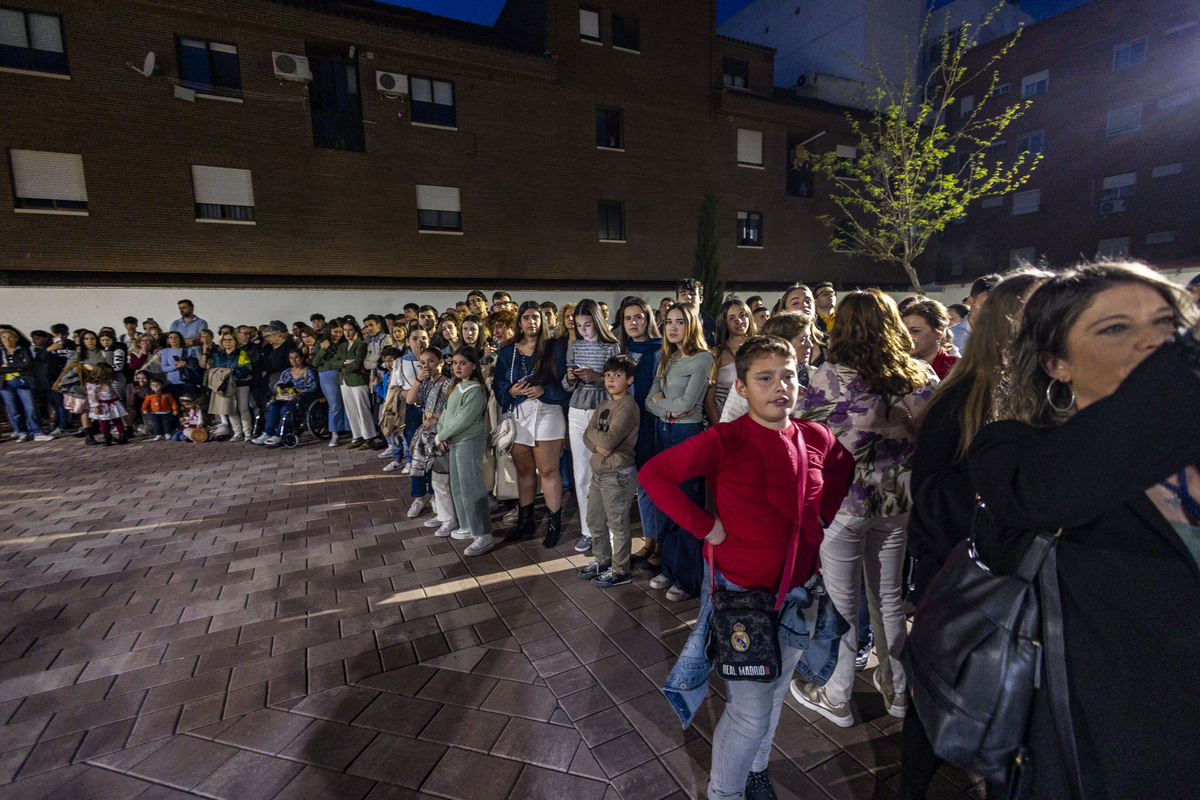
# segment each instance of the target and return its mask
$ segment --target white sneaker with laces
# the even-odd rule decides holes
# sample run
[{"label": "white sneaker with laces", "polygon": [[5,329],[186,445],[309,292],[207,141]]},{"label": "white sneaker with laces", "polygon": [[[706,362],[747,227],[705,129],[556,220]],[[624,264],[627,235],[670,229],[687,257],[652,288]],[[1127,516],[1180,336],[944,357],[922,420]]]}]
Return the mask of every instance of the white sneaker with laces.
[{"label": "white sneaker with laces", "polygon": [[450,537],[457,529],[457,520],[444,523],[435,531],[434,535],[441,538]]},{"label": "white sneaker with laces", "polygon": [[30,441],[31,437],[28,433],[22,433],[17,436],[17,442],[25,442]]},{"label": "white sneaker with laces", "polygon": [[507,512],[502,518],[502,524],[507,525],[513,525],[519,520],[519,507],[515,507]]},{"label": "white sneaker with laces", "polygon": [[44,433],[33,436],[34,441],[41,442],[46,442],[53,441],[54,437],[50,435]]},{"label": "white sneaker with laces", "polygon": [[60,436],[64,434],[64,431],[61,427],[57,427],[51,431],[49,435],[55,437]]},{"label": "white sneaker with laces", "polygon": [[423,498],[416,498],[411,505],[407,512],[407,517],[411,519],[419,516],[427,509],[428,505]]},{"label": "white sneaker with laces", "polygon": [[401,471],[401,474],[407,475],[411,474],[411,468],[408,463],[404,463],[403,468]]},{"label": "white sneaker with laces", "polygon": [[394,451],[392,447],[387,447],[378,453],[377,457],[381,459],[388,458],[392,458],[394,455]]},{"label": "white sneaker with laces", "polygon": [[464,551],[464,555],[469,556],[473,556],[480,555],[489,551],[495,546],[495,542],[494,537],[490,534],[486,534],[477,538]]},{"label": "white sneaker with laces", "polygon": [[441,526],[445,523],[442,520],[435,516],[434,516],[424,522],[423,525],[425,527],[436,528]]},{"label": "white sneaker with laces", "polygon": [[166,436],[159,434],[161,435],[157,435],[151,440],[154,441],[158,441],[163,440],[167,438]]},{"label": "white sneaker with laces", "polygon": [[466,540],[474,538],[470,531],[464,528],[457,528],[450,533],[451,538],[458,540]]},{"label": "white sneaker with laces", "polygon": [[650,587],[654,589],[663,589],[674,586],[673,580],[660,573],[650,580]]},{"label": "white sneaker with laces", "polygon": [[385,466],[383,469],[384,472],[391,472],[397,470],[401,466],[400,462],[393,461]]},{"label": "white sneaker with laces", "polygon": [[277,436],[270,436],[265,439],[265,441],[260,443],[269,446],[278,444],[282,441],[281,437]]},{"label": "white sneaker with laces", "polygon": [[692,596],[686,591],[677,585],[673,585],[665,592],[665,597],[668,601],[675,602],[679,602],[690,598]]},{"label": "white sneaker with laces", "polygon": [[331,438],[328,447],[337,447],[339,443],[339,434],[335,432],[331,434]]}]

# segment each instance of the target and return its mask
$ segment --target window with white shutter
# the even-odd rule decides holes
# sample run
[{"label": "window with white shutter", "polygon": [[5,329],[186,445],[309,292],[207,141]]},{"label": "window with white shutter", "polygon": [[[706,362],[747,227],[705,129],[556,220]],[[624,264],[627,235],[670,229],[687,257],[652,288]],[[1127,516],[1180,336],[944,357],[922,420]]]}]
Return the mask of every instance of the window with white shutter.
[{"label": "window with white shutter", "polygon": [[763,163],[762,151],[763,147],[763,135],[762,131],[743,129],[737,129],[737,160],[739,165],[761,167]]},{"label": "window with white shutter", "polygon": [[459,188],[427,185],[417,185],[416,192],[419,232],[461,233],[461,209]]},{"label": "window with white shutter", "polygon": [[196,221],[211,221],[245,223],[254,223],[254,202],[251,171],[244,169],[192,165]]},{"label": "window with white shutter", "polygon": [[27,211],[74,213],[87,213],[88,201],[82,158],[79,154],[24,150],[10,150],[16,210]]}]

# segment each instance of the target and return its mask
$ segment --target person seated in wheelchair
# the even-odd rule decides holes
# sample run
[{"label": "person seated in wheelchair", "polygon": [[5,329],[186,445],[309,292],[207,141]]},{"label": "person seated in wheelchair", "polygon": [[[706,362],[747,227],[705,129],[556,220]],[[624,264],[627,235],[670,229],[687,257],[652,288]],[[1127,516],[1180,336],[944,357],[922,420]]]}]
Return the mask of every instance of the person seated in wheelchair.
[{"label": "person seated in wheelchair", "polygon": [[319,391],[319,382],[315,371],[306,365],[303,354],[297,349],[289,353],[289,368],[282,372],[275,386],[275,397],[266,409],[265,422],[261,434],[252,440],[252,443],[272,447],[279,446],[282,442],[282,421],[294,413],[302,396]]}]

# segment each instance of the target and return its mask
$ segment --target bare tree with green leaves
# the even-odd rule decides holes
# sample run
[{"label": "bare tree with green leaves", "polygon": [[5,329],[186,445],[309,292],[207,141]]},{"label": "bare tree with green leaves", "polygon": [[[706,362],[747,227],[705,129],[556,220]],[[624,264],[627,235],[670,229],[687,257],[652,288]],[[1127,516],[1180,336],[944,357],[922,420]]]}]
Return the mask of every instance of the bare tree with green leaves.
[{"label": "bare tree with green leaves", "polygon": [[[1021,152],[1013,159],[1002,159],[988,150],[1031,105],[1031,99],[1021,99],[1001,108],[994,92],[999,83],[998,61],[1013,47],[1020,35],[1020,29],[977,70],[964,64],[964,55],[978,44],[978,29],[989,25],[1003,6],[1003,1],[990,12],[979,27],[966,24],[951,33],[948,13],[942,35],[936,41],[941,57],[926,80],[920,79],[921,49],[907,67],[901,86],[888,79],[878,65],[857,64],[880,85],[868,94],[871,110],[868,120],[847,112],[848,124],[858,141],[854,158],[845,158],[834,152],[802,154],[810,166],[833,183],[829,196],[841,213],[818,218],[832,230],[831,247],[837,252],[855,254],[902,267],[916,292],[923,291],[913,262],[927,247],[932,237],[966,214],[969,203],[980,198],[1011,192],[1025,183],[1040,160],[1041,153]],[[948,124],[950,112],[966,85],[987,86],[955,126]],[[920,34],[923,42],[933,15],[927,15]]]}]

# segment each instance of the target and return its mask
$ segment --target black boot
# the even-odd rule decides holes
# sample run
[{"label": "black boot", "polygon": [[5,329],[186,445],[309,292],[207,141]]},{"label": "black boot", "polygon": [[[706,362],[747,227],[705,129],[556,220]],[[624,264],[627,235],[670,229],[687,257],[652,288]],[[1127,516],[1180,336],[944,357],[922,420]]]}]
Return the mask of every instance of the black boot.
[{"label": "black boot", "polygon": [[535,528],[534,506],[532,503],[518,508],[519,514],[517,523],[515,527],[511,529],[505,537],[505,542],[516,542],[521,540],[534,533]]},{"label": "black boot", "polygon": [[104,446],[108,447],[113,445],[113,439],[111,434],[104,434]]},{"label": "black boot", "polygon": [[774,791],[768,776],[767,769],[760,772],[753,772],[749,773],[744,796],[746,800],[777,800],[777,796]]},{"label": "black boot", "polygon": [[561,517],[562,511],[560,507],[559,511],[549,512],[547,518],[547,531],[542,543],[543,548],[552,548],[556,546],[559,540],[561,533]]}]

